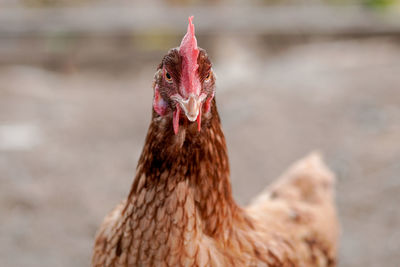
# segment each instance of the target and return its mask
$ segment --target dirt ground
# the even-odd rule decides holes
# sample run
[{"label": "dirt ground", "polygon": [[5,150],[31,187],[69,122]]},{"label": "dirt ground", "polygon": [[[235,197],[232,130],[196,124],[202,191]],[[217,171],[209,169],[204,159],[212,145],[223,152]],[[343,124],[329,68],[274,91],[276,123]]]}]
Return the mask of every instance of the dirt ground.
[{"label": "dirt ground", "polygon": [[[265,50],[260,42],[228,38],[209,47],[213,58],[215,72],[218,76],[217,99],[227,140],[231,165],[234,196],[240,204],[245,204],[283,171],[289,164],[316,149],[323,153],[328,164],[337,175],[337,202],[342,228],[339,263],[344,267],[374,266],[397,267],[400,259],[400,45],[385,38],[362,40],[323,41],[301,44],[277,50]],[[151,83],[157,62],[150,60],[139,67],[112,72],[100,69],[87,69],[69,72],[57,72],[37,66],[6,65],[0,68],[0,266],[88,266],[95,232],[106,213],[127,195],[134,175],[136,164],[142,148],[150,117],[152,96]]]}]

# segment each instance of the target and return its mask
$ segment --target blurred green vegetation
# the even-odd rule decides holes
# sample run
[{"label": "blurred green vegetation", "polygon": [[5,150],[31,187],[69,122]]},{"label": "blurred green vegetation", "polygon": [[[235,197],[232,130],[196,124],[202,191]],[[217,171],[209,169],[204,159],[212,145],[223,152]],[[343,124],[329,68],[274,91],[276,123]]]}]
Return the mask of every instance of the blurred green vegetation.
[{"label": "blurred green vegetation", "polygon": [[368,7],[375,9],[380,9],[389,8],[395,6],[398,1],[394,0],[364,0],[363,3],[365,5]]}]

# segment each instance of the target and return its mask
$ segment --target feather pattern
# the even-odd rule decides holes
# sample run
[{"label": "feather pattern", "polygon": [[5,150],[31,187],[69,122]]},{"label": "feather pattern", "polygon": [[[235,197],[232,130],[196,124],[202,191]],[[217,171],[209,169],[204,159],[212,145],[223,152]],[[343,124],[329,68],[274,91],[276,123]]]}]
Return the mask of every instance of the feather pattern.
[{"label": "feather pattern", "polygon": [[298,162],[262,193],[245,209],[237,205],[232,196],[228,154],[214,95],[215,89],[215,78],[211,70],[211,64],[205,51],[199,48],[195,73],[201,88],[201,94],[205,95],[204,106],[200,104],[199,123],[188,121],[180,111],[180,106],[172,101],[171,96],[178,94],[182,78],[185,61],[176,49],[172,49],[164,58],[156,73],[154,85],[153,113],[142,154],[139,160],[135,178],[128,197],[106,217],[97,234],[92,257],[92,266],[212,266],[331,267],[336,265],[338,225],[334,203],[334,176],[323,163],[318,154],[313,154]]},{"label": "feather pattern", "polygon": [[212,105],[212,111],[203,126],[202,132],[197,132],[195,124],[175,135],[170,127],[166,128],[172,118],[153,117],[133,186],[127,200],[120,204],[105,220],[97,236],[93,256],[93,266],[335,266],[337,230],[335,212],[332,202],[333,175],[323,164],[317,155],[310,156],[297,164],[245,209],[240,208],[233,200],[229,178],[229,168],[225,140],[221,128],[216,106]]}]

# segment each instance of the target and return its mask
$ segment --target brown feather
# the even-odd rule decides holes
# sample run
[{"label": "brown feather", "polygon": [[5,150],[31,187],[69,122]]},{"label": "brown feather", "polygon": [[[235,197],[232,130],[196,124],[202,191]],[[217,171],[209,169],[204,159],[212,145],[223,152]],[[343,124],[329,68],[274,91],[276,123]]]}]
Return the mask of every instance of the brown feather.
[{"label": "brown feather", "polygon": [[[179,132],[175,135],[172,126],[172,113],[162,117],[154,112],[129,196],[107,216],[97,234],[91,266],[294,266],[335,266],[336,262],[338,226],[333,201],[333,192],[334,180],[332,173],[324,166],[317,155],[313,155],[299,162],[263,193],[249,206],[244,209],[237,205],[232,196],[227,150],[215,101],[213,98],[210,111],[203,114],[200,133],[195,123],[182,120]],[[211,66],[201,50],[199,60],[204,62],[199,66],[200,76],[210,70]],[[179,62],[173,55],[164,61]],[[178,75],[179,69],[171,69],[172,75]]]}]

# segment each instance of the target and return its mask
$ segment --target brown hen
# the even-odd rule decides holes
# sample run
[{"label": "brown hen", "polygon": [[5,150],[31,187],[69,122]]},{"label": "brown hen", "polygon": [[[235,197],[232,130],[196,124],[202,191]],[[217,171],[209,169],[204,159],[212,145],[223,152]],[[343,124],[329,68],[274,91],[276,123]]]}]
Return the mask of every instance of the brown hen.
[{"label": "brown hen", "polygon": [[210,61],[205,51],[197,47],[193,25],[190,17],[188,31],[179,47],[169,51],[160,64],[155,75],[153,113],[144,148],[137,167],[136,175],[129,196],[106,217],[97,234],[91,266],[294,266],[336,266],[338,225],[333,200],[334,177],[315,153],[295,164],[273,185],[266,189],[252,204],[245,208],[239,207],[232,197],[227,151],[214,96],[215,90],[215,80]]}]

